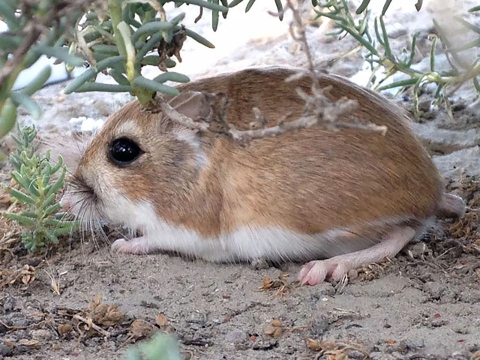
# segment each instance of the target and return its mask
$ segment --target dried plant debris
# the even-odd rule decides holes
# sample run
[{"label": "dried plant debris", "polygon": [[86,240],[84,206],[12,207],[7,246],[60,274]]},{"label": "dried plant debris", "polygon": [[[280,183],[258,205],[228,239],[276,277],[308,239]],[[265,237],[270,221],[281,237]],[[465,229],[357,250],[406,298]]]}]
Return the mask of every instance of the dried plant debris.
[{"label": "dried plant debris", "polygon": [[36,268],[32,266],[28,265],[24,265],[21,269],[14,269],[4,268],[0,269],[0,289],[17,283],[21,283],[25,285],[30,285],[35,280],[35,276]]},{"label": "dried plant debris", "polygon": [[289,282],[288,280],[289,274],[285,273],[280,275],[276,280],[266,276],[262,278],[262,285],[257,289],[263,291],[274,291],[274,296],[284,296],[288,294],[295,288],[299,286],[299,281]]},{"label": "dried plant debris", "polygon": [[[318,341],[314,339],[308,338],[306,341],[307,348],[318,353],[314,359],[337,360],[347,360],[351,358],[349,353],[353,352],[357,355],[359,354],[363,355],[363,359],[368,359],[369,352],[366,349],[359,345],[352,344],[348,344],[331,340]],[[355,356],[356,359],[360,357]]]},{"label": "dried plant debris", "polygon": [[265,334],[272,337],[273,338],[277,339],[281,337],[283,333],[282,324],[281,320],[275,319],[273,320],[272,320],[267,328],[265,328],[264,333]]},{"label": "dried plant debris", "polygon": [[465,201],[467,205],[467,209],[464,218],[446,221],[447,225],[444,230],[446,239],[449,239],[461,244],[464,252],[469,254],[480,255],[480,237],[478,224],[479,220],[480,200],[480,178],[469,176],[463,176],[458,185],[449,184],[449,190],[454,191],[460,195]]},{"label": "dried plant debris", "polygon": [[355,280],[366,281],[372,281],[379,278],[384,274],[386,270],[392,263],[391,259],[387,259],[380,263],[369,264],[363,265],[356,269],[352,269],[348,274],[349,281],[351,282]]}]

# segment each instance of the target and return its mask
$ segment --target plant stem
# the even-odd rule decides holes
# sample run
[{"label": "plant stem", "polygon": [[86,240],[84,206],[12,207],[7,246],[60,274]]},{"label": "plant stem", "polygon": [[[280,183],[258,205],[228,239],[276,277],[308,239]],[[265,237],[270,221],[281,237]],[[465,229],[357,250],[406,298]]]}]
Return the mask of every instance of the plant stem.
[{"label": "plant stem", "polygon": [[122,21],[122,9],[121,5],[120,0],[108,0],[108,9],[110,13],[115,38],[117,47],[118,47],[119,53],[122,56],[126,59],[127,57],[127,52],[125,47],[125,43],[122,35],[120,31],[117,27]]}]

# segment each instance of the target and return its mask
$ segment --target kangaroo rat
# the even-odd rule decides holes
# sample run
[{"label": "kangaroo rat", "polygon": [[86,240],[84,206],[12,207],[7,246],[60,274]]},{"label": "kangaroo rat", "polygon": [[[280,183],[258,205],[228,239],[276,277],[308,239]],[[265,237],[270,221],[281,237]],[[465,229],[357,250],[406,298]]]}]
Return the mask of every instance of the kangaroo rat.
[{"label": "kangaroo rat", "polygon": [[[314,285],[328,279],[340,280],[350,269],[395,256],[408,242],[422,234],[429,220],[436,216],[463,216],[465,205],[461,198],[445,193],[442,180],[432,161],[408,127],[403,111],[380,95],[362,88],[338,76],[319,75],[320,85],[333,87],[328,95],[333,100],[345,97],[357,100],[359,105],[353,112],[340,119],[348,122],[350,116],[388,127],[386,134],[350,129],[331,132],[316,126],[276,137],[255,140],[247,147],[239,146],[227,137],[188,129],[159,114],[144,112],[137,101],[133,101],[112,115],[87,147],[75,171],[72,183],[62,200],[63,206],[87,221],[93,218],[99,218],[139,231],[144,235],[130,240],[118,239],[111,248],[122,253],[143,254],[161,250],[175,252],[215,262],[247,261],[261,258],[274,261],[306,261],[299,274],[301,283]],[[252,119],[252,107],[258,107],[266,117],[268,126],[273,126],[287,111],[299,118],[305,105],[297,94],[296,87],[310,93],[311,79],[306,77],[289,83],[283,81],[296,71],[285,67],[246,70],[196,81],[178,87],[183,92],[169,102],[177,111],[194,119],[201,118],[206,111],[201,92],[226,94],[231,103],[227,111],[228,121],[240,129],[247,129]],[[183,93],[198,91],[186,102]]]}]

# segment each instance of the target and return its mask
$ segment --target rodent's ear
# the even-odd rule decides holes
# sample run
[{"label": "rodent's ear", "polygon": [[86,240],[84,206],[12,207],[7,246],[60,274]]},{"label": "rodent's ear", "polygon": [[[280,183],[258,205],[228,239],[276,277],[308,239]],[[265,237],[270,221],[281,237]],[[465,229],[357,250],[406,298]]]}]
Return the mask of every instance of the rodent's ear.
[{"label": "rodent's ear", "polygon": [[169,102],[170,106],[174,108],[179,113],[186,116],[195,121],[201,121],[202,119],[206,119],[210,115],[212,110],[208,95],[201,92],[195,91],[187,91],[182,93],[172,98]]}]

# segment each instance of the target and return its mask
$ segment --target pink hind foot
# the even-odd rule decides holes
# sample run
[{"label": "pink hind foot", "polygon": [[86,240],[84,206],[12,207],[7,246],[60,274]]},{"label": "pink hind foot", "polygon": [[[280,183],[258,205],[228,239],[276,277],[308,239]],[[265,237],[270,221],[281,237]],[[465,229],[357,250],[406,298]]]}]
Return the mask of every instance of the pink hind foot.
[{"label": "pink hind foot", "polygon": [[401,251],[405,245],[413,239],[415,235],[415,230],[410,227],[404,227],[400,228],[396,228],[392,231],[380,242],[369,248],[351,253],[337,256],[329,259],[312,261],[305,264],[300,271],[298,278],[302,285],[306,284],[311,285],[315,285],[323,282],[328,279],[339,281],[347,274],[349,270],[357,268],[363,265],[382,261],[385,257],[393,257]]}]

